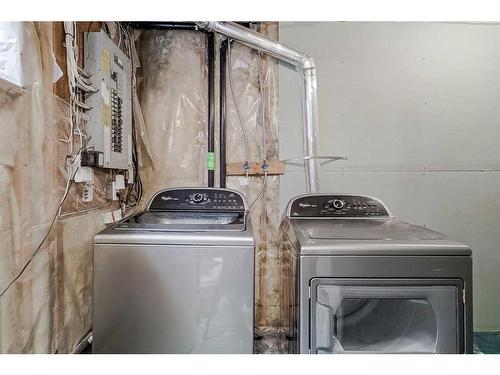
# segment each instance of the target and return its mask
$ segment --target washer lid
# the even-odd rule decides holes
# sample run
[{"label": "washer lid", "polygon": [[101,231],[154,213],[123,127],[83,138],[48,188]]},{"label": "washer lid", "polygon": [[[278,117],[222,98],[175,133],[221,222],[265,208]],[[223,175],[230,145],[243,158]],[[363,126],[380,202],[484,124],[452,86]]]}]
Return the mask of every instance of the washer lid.
[{"label": "washer lid", "polygon": [[139,214],[126,218],[115,225],[115,229],[120,230],[124,229],[129,230],[144,230],[170,232],[174,231],[183,232],[224,231],[243,231],[245,228],[245,222],[246,216],[244,212],[210,212],[188,211],[180,211],[176,212],[170,211],[146,211]]},{"label": "washer lid", "polygon": [[301,254],[367,255],[471,255],[469,247],[450,238],[440,233],[421,226],[414,225],[392,218],[378,219],[374,218],[366,219],[292,219],[291,223],[297,235],[301,248]]},{"label": "washer lid", "polygon": [[[125,219],[103,230],[94,237],[94,244],[123,244],[131,245],[135,244],[154,245],[182,245],[187,246],[191,245],[200,246],[254,246],[255,241],[253,236],[250,222],[240,223],[216,223],[217,218],[210,219],[205,223],[206,215],[196,219],[197,223],[179,223],[185,219],[179,218],[152,218],[145,212]],[[162,219],[169,223],[161,223]]]}]

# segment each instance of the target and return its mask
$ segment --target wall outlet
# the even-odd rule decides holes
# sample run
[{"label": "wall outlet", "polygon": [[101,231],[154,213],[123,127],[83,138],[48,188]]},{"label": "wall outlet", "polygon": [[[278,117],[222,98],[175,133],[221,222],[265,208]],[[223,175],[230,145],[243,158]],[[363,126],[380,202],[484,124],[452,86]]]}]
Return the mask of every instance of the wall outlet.
[{"label": "wall outlet", "polygon": [[125,176],[121,174],[117,174],[115,177],[116,189],[119,190],[125,189]]},{"label": "wall outlet", "polygon": [[133,167],[132,167],[128,169],[126,174],[127,176],[127,183],[129,184],[133,184],[134,182],[134,171]]},{"label": "wall outlet", "polygon": [[85,184],[83,187],[82,197],[82,201],[86,203],[94,201],[93,200],[93,190],[94,190],[92,186],[88,184]]},{"label": "wall outlet", "polygon": [[106,212],[102,214],[102,219],[104,224],[108,224],[113,223],[117,221],[122,219],[122,214],[120,209],[117,209],[117,210]]},{"label": "wall outlet", "polygon": [[118,200],[117,191],[118,193],[117,185],[115,181],[114,181],[107,183],[106,192],[106,199],[109,200],[114,201]]},{"label": "wall outlet", "polygon": [[75,175],[74,181],[77,182],[93,182],[94,178],[94,172],[93,168],[89,167],[84,167],[80,166],[77,171]]},{"label": "wall outlet", "polygon": [[74,158],[72,163],[70,163],[70,159],[67,160],[67,170],[71,178],[76,182],[93,182],[94,178],[94,172],[93,168],[89,167],[81,167],[81,160],[80,155],[76,155]]}]

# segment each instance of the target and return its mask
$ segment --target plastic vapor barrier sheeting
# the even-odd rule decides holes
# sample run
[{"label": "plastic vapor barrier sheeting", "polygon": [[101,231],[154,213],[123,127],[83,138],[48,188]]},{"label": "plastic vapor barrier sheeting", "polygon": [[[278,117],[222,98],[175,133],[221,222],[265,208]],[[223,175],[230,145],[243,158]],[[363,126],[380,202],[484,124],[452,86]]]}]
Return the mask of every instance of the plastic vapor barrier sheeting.
[{"label": "plastic vapor barrier sheeting", "polygon": [[[231,43],[231,58],[228,62],[228,70],[232,69],[232,89],[245,131],[248,144],[247,151],[245,150],[243,133],[234,102],[228,73],[227,82],[227,162],[258,161],[267,156],[267,160],[278,160],[278,63],[270,57],[262,55],[260,63],[260,81],[258,75],[259,64],[257,52],[237,43]],[[256,311],[256,326],[263,331],[273,331],[278,327],[279,313],[279,270],[278,265],[279,221],[280,215],[278,206],[279,176],[268,176],[260,197],[255,203],[250,215],[257,239],[255,281]],[[257,198],[264,182],[264,177],[235,177],[228,177],[227,186],[245,193],[250,205]],[[277,24],[264,25],[262,32],[272,38],[277,39]],[[263,84],[264,122],[260,113],[261,97],[258,84]]]},{"label": "plastic vapor barrier sheeting", "polygon": [[[69,105],[52,94],[52,82],[57,78],[52,49],[52,23],[12,23],[22,40],[20,85],[0,79],[0,201],[0,353],[32,353],[71,352],[91,327],[92,236],[103,227],[98,210],[54,221],[53,228],[41,247],[42,241],[47,234],[65,189],[67,178],[64,161],[68,146],[64,141],[68,134]],[[78,198],[75,191],[69,191],[67,212],[72,212]]]},{"label": "plastic vapor barrier sheeting", "polygon": [[[68,152],[67,140],[70,128],[68,103],[52,95],[52,84],[60,75],[59,67],[54,62],[51,23],[29,23],[0,24],[1,35],[7,35],[6,43],[0,43],[1,80],[0,85],[0,276],[0,353],[70,353],[91,328],[92,297],[92,236],[102,228],[101,213],[116,207],[106,203],[102,192],[109,176],[95,172],[93,204],[82,203],[80,186],[73,184],[61,209],[62,217],[55,221],[51,232],[40,247],[58,210],[68,177],[64,163]],[[207,182],[207,80],[205,36],[202,32],[149,30],[135,33],[134,67],[138,70],[134,80],[133,106],[141,175],[144,185],[143,207],[157,190],[177,186],[205,186]],[[269,160],[278,160],[277,137],[278,84],[277,65],[272,58],[262,57],[261,66],[264,106],[264,125],[260,119],[261,98],[258,75],[258,55],[246,47],[233,43],[232,50],[233,89],[248,139],[247,153],[227,78],[227,138],[228,162],[260,161],[266,153]],[[278,301],[279,279],[277,250],[279,241],[278,176],[267,177],[261,197],[255,204],[251,214],[257,241],[256,278],[256,325],[263,330],[274,330],[278,325],[279,310]],[[261,177],[228,177],[227,186],[245,193],[250,204],[257,196],[265,179]],[[260,31],[277,39],[277,24],[264,24]],[[5,62],[16,55],[22,70],[13,70]],[[216,120],[216,185],[218,181],[218,120]],[[264,138],[268,147],[262,147]],[[214,70],[218,75],[218,62]],[[216,36],[217,47],[221,40]]]},{"label": "plastic vapor barrier sheeting", "polygon": [[154,193],[161,189],[178,186],[201,186],[206,184],[206,148],[207,128],[206,124],[207,98],[204,45],[204,34],[196,31],[177,31],[150,30],[141,32],[137,40],[137,49],[140,65],[137,81],[139,102],[146,130],[140,136],[142,141],[141,154],[141,176],[144,182],[144,205]]}]

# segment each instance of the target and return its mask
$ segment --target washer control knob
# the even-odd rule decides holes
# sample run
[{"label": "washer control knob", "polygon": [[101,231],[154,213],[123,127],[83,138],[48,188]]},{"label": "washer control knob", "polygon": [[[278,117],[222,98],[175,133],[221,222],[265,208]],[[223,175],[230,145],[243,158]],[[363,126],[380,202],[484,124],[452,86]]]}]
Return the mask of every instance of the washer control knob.
[{"label": "washer control knob", "polygon": [[201,203],[199,202],[203,201],[203,197],[204,198],[203,194],[199,193],[195,193],[192,198],[192,200],[196,203]]},{"label": "washer control knob", "polygon": [[335,209],[339,210],[343,208],[345,204],[342,200],[338,199],[334,199],[332,204]]}]

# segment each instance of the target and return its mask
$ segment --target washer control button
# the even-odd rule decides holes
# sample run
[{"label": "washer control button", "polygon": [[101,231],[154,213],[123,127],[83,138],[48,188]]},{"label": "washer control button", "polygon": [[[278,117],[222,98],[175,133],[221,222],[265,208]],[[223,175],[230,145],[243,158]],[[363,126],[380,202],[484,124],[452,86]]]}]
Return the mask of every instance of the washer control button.
[{"label": "washer control button", "polygon": [[334,199],[332,204],[335,209],[339,210],[343,208],[344,208],[345,203],[342,200],[338,199]]},{"label": "washer control button", "polygon": [[196,203],[200,203],[204,198],[203,194],[199,193],[194,193],[196,194],[193,194],[192,200]]}]

